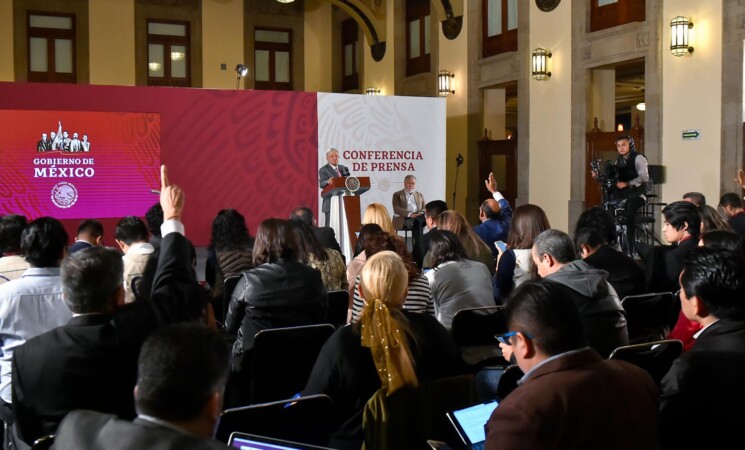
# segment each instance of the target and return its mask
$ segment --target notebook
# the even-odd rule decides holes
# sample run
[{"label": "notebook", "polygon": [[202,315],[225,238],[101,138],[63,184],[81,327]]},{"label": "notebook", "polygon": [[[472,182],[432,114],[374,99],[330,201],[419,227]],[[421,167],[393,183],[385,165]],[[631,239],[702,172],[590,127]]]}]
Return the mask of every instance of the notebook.
[{"label": "notebook", "polygon": [[233,432],[229,437],[228,446],[232,448],[236,448],[244,450],[334,450],[328,448],[271,438],[237,432]]},{"label": "notebook", "polygon": [[447,416],[453,425],[464,444],[474,450],[479,450],[484,448],[486,437],[485,430],[485,426],[495,408],[499,403],[495,400],[489,402],[472,406],[467,408],[448,412]]}]

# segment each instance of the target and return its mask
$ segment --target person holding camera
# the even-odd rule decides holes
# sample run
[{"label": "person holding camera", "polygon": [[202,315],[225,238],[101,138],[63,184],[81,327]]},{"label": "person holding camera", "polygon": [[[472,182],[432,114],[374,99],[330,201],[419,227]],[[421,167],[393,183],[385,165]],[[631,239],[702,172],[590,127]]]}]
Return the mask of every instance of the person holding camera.
[{"label": "person holding camera", "polygon": [[[625,200],[624,216],[626,225],[626,234],[628,245],[628,251],[631,256],[635,253],[635,224],[638,211],[645,203],[645,187],[649,179],[647,158],[643,154],[637,153],[633,138],[627,135],[621,135],[616,140],[616,147],[619,154],[614,165],[615,170],[613,174],[605,173],[606,178],[615,177],[615,183],[612,187],[610,197],[612,201],[618,201]],[[598,171],[592,170],[592,177],[597,180],[599,176]],[[609,167],[606,167],[606,172],[610,172]]]}]

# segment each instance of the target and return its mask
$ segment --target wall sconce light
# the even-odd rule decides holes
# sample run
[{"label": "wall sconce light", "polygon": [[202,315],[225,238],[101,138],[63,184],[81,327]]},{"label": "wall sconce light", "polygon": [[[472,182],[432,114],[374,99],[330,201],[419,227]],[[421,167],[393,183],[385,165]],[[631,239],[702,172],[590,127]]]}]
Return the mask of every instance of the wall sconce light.
[{"label": "wall sconce light", "polygon": [[673,18],[670,24],[671,30],[671,39],[670,50],[673,55],[678,57],[683,56],[694,51],[693,47],[689,45],[690,31],[693,27],[693,23],[687,18],[682,16],[678,16]]},{"label": "wall sconce light", "polygon": [[617,126],[617,131],[620,132],[624,131],[624,127],[622,123],[621,125],[620,122]]},{"label": "wall sconce light", "polygon": [[542,48],[536,48],[532,53],[532,77],[536,80],[540,81],[551,77],[551,73],[552,72],[548,71],[547,64],[548,59],[552,57],[552,53]]},{"label": "wall sconce light", "polygon": [[240,82],[241,78],[245,76],[248,72],[248,68],[243,64],[238,64],[235,69],[236,73],[238,74],[236,86],[236,90],[240,88]]},{"label": "wall sconce light", "polygon": [[454,78],[454,74],[446,70],[440,70],[438,76],[438,95],[444,97],[445,97],[456,92],[452,88],[451,83],[451,79]]},{"label": "wall sconce light", "polygon": [[641,102],[637,104],[636,105],[636,109],[640,111],[644,111],[646,110],[646,106],[645,102]]},{"label": "wall sconce light", "polygon": [[373,87],[368,87],[367,89],[366,87],[365,94],[368,95],[379,95],[381,91],[380,89]]}]

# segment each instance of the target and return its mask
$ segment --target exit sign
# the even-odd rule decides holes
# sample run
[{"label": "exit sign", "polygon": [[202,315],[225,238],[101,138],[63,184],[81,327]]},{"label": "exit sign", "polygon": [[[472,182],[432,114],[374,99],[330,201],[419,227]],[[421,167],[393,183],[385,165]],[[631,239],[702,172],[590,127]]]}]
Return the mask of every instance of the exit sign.
[{"label": "exit sign", "polygon": [[699,140],[700,138],[700,130],[696,129],[692,129],[694,130],[683,130],[682,133],[682,140]]}]

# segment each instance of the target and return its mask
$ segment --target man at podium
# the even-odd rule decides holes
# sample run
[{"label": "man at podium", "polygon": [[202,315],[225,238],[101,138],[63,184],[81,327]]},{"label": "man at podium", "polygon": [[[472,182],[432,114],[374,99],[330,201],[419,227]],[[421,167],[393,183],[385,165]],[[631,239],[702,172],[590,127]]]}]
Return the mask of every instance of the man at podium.
[{"label": "man at podium", "polygon": [[[328,163],[319,169],[319,188],[323,189],[325,187],[331,182],[333,178],[340,177],[345,177],[350,175],[349,169],[345,166],[338,163],[339,155],[338,150],[332,147],[326,151],[326,159]],[[326,227],[330,226],[330,222],[331,198],[323,198],[322,211],[325,215],[325,225]]]}]

